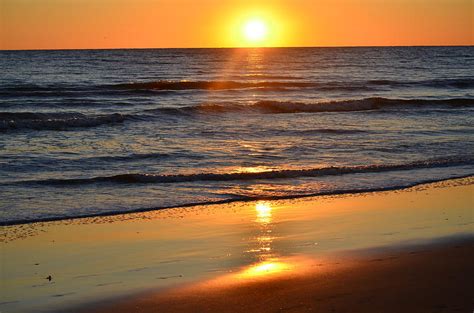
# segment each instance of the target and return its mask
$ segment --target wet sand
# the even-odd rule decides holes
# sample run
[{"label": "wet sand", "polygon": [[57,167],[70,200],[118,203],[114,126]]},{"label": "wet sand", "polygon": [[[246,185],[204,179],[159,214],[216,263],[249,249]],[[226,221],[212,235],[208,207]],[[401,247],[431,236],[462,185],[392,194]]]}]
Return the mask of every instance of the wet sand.
[{"label": "wet sand", "polygon": [[152,312],[341,312],[458,312],[471,312],[473,288],[467,280],[473,276],[473,260],[474,225],[473,212],[474,178],[470,177],[394,191],[315,197],[287,200],[247,202],[208,206],[203,206],[115,216],[2,227],[2,299],[0,306],[1,312]]},{"label": "wet sand", "polygon": [[281,312],[424,312],[471,312],[474,305],[474,288],[472,282],[474,275],[474,240],[441,245],[424,245],[382,254],[378,253],[361,258],[347,259],[335,259],[310,265],[311,269],[302,273],[288,273],[272,278],[237,282],[228,277],[229,281],[216,280],[162,293],[150,293],[110,304],[101,304],[93,310],[89,306],[81,312],[108,313],[143,312],[178,312],[182,313],[201,312],[244,312],[248,313]]}]

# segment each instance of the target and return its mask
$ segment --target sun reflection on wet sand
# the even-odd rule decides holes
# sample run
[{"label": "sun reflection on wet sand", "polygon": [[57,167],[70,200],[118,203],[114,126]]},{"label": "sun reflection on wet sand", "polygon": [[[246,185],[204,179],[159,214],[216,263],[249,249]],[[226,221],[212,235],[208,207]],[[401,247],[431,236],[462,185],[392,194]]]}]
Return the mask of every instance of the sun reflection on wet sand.
[{"label": "sun reflection on wet sand", "polygon": [[257,202],[255,206],[256,211],[257,215],[257,222],[263,224],[268,224],[272,222],[272,208],[269,203],[265,202]]},{"label": "sun reflection on wet sand", "polygon": [[274,226],[273,219],[273,209],[270,202],[259,201],[255,205],[255,209],[256,217],[255,222],[259,228],[259,231],[256,237],[254,237],[254,243],[255,247],[246,251],[246,252],[251,254],[252,258],[257,261],[243,270],[237,273],[236,277],[239,278],[249,279],[277,274],[290,269],[289,264],[282,262],[278,253],[274,250],[272,246],[276,237],[272,235]]},{"label": "sun reflection on wet sand", "polygon": [[258,227],[258,233],[250,242],[254,247],[246,251],[248,253],[251,255],[252,259],[256,260],[260,262],[264,262],[271,258],[277,257],[273,251],[272,244],[276,237],[272,235],[274,226],[273,222],[272,208],[269,202],[260,201],[255,204],[255,209],[256,217],[255,222]]},{"label": "sun reflection on wet sand", "polygon": [[280,261],[275,261],[271,260],[269,261],[265,261],[249,267],[242,271],[237,274],[237,278],[246,279],[250,278],[251,279],[270,276],[271,275],[275,275],[282,272],[291,270],[292,267],[288,264]]},{"label": "sun reflection on wet sand", "polygon": [[248,261],[247,265],[232,273],[218,277],[209,282],[221,285],[231,285],[263,280],[271,280],[280,278],[284,276],[289,276],[302,275],[311,269],[314,269],[314,260],[301,256],[288,256],[275,246],[275,242],[282,238],[278,233],[276,228],[279,223],[275,223],[275,213],[279,210],[269,201],[260,201],[248,209],[254,209],[255,216],[253,222],[255,234],[249,238],[245,238],[251,247],[243,252],[248,257]]}]

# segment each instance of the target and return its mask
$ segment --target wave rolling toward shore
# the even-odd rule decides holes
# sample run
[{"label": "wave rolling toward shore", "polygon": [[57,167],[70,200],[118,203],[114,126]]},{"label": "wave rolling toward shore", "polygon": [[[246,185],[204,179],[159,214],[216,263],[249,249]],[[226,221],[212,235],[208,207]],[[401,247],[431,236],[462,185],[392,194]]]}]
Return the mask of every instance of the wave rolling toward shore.
[{"label": "wave rolling toward shore", "polygon": [[[211,49],[193,50],[37,51],[12,52],[2,51],[1,65],[5,73],[0,82],[0,192],[0,216],[4,224],[111,214],[141,210],[241,200],[394,189],[425,182],[474,175],[473,144],[474,79],[470,70],[474,61],[474,49],[470,47],[401,48]],[[29,73],[34,64],[38,74]]]}]

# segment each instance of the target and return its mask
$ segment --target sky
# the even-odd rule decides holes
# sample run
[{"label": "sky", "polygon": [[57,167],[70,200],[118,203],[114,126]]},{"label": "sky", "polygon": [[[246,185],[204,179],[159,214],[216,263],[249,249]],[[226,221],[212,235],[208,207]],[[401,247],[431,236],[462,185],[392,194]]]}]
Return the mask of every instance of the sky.
[{"label": "sky", "polygon": [[474,0],[468,0],[0,0],[0,49],[88,49],[111,48],[162,48],[278,46],[372,46],[449,45],[474,45]]}]

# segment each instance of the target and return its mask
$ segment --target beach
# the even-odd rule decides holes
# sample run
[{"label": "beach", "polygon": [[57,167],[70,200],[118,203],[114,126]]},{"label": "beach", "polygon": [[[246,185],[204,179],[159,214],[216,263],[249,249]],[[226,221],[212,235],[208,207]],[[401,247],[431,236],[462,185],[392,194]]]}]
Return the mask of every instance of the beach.
[{"label": "beach", "polygon": [[153,312],[158,306],[161,312],[389,312],[464,312],[473,308],[472,287],[469,280],[473,273],[473,177],[469,177],[389,191],[308,197],[296,199],[251,201],[199,206],[121,215],[9,226],[2,227],[2,268],[3,298],[0,309],[5,312]]}]

